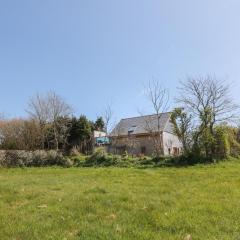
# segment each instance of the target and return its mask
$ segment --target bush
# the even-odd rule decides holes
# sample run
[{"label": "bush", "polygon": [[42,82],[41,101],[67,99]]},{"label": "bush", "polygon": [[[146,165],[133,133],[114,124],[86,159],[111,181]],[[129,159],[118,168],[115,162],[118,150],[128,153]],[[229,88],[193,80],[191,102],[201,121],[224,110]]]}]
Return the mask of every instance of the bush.
[{"label": "bush", "polygon": [[132,164],[130,160],[125,157],[127,156],[121,156],[117,155],[107,154],[104,149],[100,148],[101,149],[97,149],[90,157],[87,157],[85,163],[84,162],[83,166],[89,167],[93,166],[106,167],[112,166],[123,167],[131,166]]},{"label": "bush", "polygon": [[176,167],[193,165],[201,163],[213,163],[212,159],[203,158],[198,155],[190,154],[174,157],[148,157],[144,156],[134,157],[130,157],[125,154],[121,156],[122,155],[115,155],[109,154],[105,152],[104,148],[99,148],[90,156],[81,155],[70,157],[65,157],[62,153],[55,151],[46,151],[42,150],[34,151],[13,151],[15,150],[0,151],[0,167],[34,167],[55,166],[59,166],[68,167],[72,166],[79,167],[108,167],[112,166],[117,167],[136,167],[140,168],[155,167]]},{"label": "bush", "polygon": [[69,156],[74,157],[81,155],[80,154],[79,150],[75,147],[71,149],[69,155]]},{"label": "bush", "polygon": [[79,167],[83,166],[86,160],[87,156],[83,155],[77,155],[79,156],[74,156],[70,157],[70,158],[72,162],[73,166],[78,167]]},{"label": "bush", "polygon": [[56,165],[57,166],[61,166],[68,167],[72,165],[72,163],[69,159],[65,157],[60,153],[56,151],[46,151],[42,150],[32,151],[22,151],[12,150],[8,150],[6,151],[0,151],[0,166],[3,167],[35,167],[52,166]]},{"label": "bush", "polygon": [[126,152],[122,155],[116,155],[108,154],[103,150],[105,149],[97,149],[91,156],[87,157],[85,161],[81,166],[90,167],[108,167],[112,166],[119,167],[139,167],[147,165],[152,165],[152,163],[149,163],[150,159],[151,158],[143,156],[139,157],[129,157]]},{"label": "bush", "polygon": [[5,151],[0,151],[0,167],[4,167],[4,165],[6,161]]},{"label": "bush", "polygon": [[20,151],[9,150],[5,151],[5,164],[4,162],[3,166],[8,167],[22,167],[30,165],[32,158],[32,153],[30,152]]},{"label": "bush", "polygon": [[52,165],[65,166],[69,167],[71,164],[72,166],[72,164],[69,158],[64,157],[63,154],[53,150],[47,152],[47,165]]},{"label": "bush", "polygon": [[98,150],[90,156],[91,157],[86,158],[85,164],[83,165],[88,166],[109,166],[113,164],[113,159],[110,155],[110,158],[105,152],[100,149]]}]

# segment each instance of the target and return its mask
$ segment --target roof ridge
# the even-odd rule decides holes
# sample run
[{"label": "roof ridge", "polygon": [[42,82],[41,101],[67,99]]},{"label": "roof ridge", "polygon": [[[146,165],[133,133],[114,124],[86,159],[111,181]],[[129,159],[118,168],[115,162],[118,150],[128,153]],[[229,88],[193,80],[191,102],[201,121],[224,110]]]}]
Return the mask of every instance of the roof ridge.
[{"label": "roof ridge", "polygon": [[164,126],[163,130],[164,132],[166,128],[168,123],[169,123],[169,122],[171,118],[171,116],[169,116],[168,119],[168,121],[166,121]]},{"label": "roof ridge", "polygon": [[[148,117],[158,115],[156,114],[150,114],[146,115],[133,117],[122,118],[121,120],[124,120],[137,118]],[[170,112],[166,112],[159,114],[161,115],[165,114],[169,114],[172,112],[168,111]]]}]

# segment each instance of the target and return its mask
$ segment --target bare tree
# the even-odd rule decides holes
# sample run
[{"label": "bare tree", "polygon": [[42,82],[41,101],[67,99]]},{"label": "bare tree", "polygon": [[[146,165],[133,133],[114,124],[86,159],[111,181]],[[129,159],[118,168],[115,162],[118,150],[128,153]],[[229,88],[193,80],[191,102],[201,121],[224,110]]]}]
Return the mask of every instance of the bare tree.
[{"label": "bare tree", "polygon": [[[61,119],[66,118],[70,116],[72,112],[72,108],[63,100],[63,98],[52,91],[51,91],[44,95],[40,95],[38,94],[30,99],[29,105],[27,111],[31,118],[36,119],[39,123],[41,127],[42,131],[42,143],[44,148],[44,143],[46,136],[46,128],[47,124],[52,124],[55,144],[56,149],[58,150],[59,148],[59,140],[63,137],[62,134],[65,134],[61,131],[64,129],[65,125],[65,121],[60,121]],[[64,123],[63,127],[60,123]]]},{"label": "bare tree", "polygon": [[209,113],[210,110],[211,118],[207,119],[215,123],[225,121],[233,121],[236,117],[236,111],[238,108],[231,97],[230,86],[224,81],[219,80],[214,77],[210,76],[194,78],[188,77],[186,81],[181,81],[180,93],[180,97],[176,100],[180,103],[184,104],[191,113],[198,118],[201,114],[205,115]]},{"label": "bare tree", "polygon": [[72,108],[64,101],[62,97],[53,92],[49,92],[47,95],[47,101],[48,109],[47,113],[48,119],[53,125],[53,130],[54,134],[55,144],[57,151],[59,148],[59,140],[62,139],[66,139],[65,135],[66,133],[65,128],[67,131],[66,125],[66,121],[63,120],[67,118],[72,114]]},{"label": "bare tree", "polygon": [[23,148],[26,150],[35,150],[41,148],[41,131],[40,126],[37,121],[33,119],[34,120],[24,120],[24,126],[21,136],[22,134],[22,142],[23,142],[25,147]]},{"label": "bare tree", "polygon": [[[159,156],[163,154],[163,145],[161,129],[161,122],[160,124],[162,113],[163,113],[167,111],[169,102],[169,91],[165,88],[163,87],[159,81],[153,80],[148,83],[148,84],[145,88],[146,95],[149,101],[154,112],[154,115],[150,115],[150,116],[146,118],[146,130],[151,136],[154,143],[155,153],[156,151],[157,156]],[[157,128],[156,125],[156,121],[157,123]]]},{"label": "bare tree", "polygon": [[[213,138],[214,130],[215,125],[221,123],[226,122],[230,122],[236,120],[238,107],[231,98],[230,87],[225,81],[221,81],[209,75],[205,77],[194,78],[188,77],[186,81],[181,81],[181,87],[179,88],[180,92],[180,97],[176,100],[185,107],[187,111],[191,113],[195,121],[196,128],[194,137],[194,141],[197,146],[200,137],[207,133],[208,133],[211,138]],[[212,156],[214,149],[212,142],[209,148],[209,141],[205,141],[205,151],[207,156]]]},{"label": "bare tree", "polygon": [[139,144],[140,145],[138,140],[137,139],[135,134],[129,133],[128,138],[126,140],[126,146],[130,153],[132,157],[134,157],[135,151],[138,146],[139,148]]},{"label": "bare tree", "polygon": [[113,115],[114,113],[112,108],[112,104],[107,104],[107,105],[102,114],[105,126],[105,130],[108,135],[112,129],[111,130],[111,126]]},{"label": "bare tree", "polygon": [[111,151],[112,149],[114,154],[119,154],[118,150],[123,147],[127,145],[126,144],[124,141],[124,144],[121,137],[122,135],[122,128],[120,123],[119,123],[117,124],[116,124],[114,128],[110,134],[109,136],[111,137],[111,148],[112,146]]},{"label": "bare tree", "polygon": [[48,113],[48,107],[47,100],[46,96],[42,96],[39,94],[34,95],[36,96],[31,97],[28,104],[28,108],[26,111],[30,116],[33,119],[38,122],[39,126],[40,126],[42,149],[44,149],[44,147],[47,131]]},{"label": "bare tree", "polygon": [[26,111],[30,116],[33,119],[37,120],[41,123],[46,123],[48,120],[48,108],[47,97],[36,94],[35,96],[31,97],[28,104],[28,108]]},{"label": "bare tree", "polygon": [[24,149],[24,142],[22,138],[22,133],[24,129],[24,121],[21,119],[14,119],[10,120],[0,121],[1,143],[3,148],[8,149]]},{"label": "bare tree", "polygon": [[12,119],[10,120],[4,120],[0,121],[0,141],[1,147],[6,148],[4,149],[29,150],[33,150],[38,149],[41,143],[39,137],[39,125],[34,122],[36,121],[32,120],[16,119]]}]

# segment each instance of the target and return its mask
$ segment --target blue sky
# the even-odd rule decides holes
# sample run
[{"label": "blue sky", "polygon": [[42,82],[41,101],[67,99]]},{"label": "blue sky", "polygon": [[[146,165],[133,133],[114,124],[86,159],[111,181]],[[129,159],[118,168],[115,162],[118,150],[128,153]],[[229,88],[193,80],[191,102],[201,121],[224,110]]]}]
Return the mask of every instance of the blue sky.
[{"label": "blue sky", "polygon": [[82,113],[93,119],[100,114],[108,102],[112,102],[116,118],[138,115],[138,110],[152,112],[143,95],[143,84],[154,78],[160,80],[165,87],[170,89],[171,98],[174,98],[179,79],[183,79],[188,75],[197,75],[213,74],[232,83],[234,97],[240,102],[239,92],[240,86],[240,0],[234,0],[100,0],[0,0],[0,112],[4,112],[9,117],[27,116],[25,111],[29,97],[38,92],[43,93],[49,90],[53,90],[64,97],[74,108],[77,116]]}]

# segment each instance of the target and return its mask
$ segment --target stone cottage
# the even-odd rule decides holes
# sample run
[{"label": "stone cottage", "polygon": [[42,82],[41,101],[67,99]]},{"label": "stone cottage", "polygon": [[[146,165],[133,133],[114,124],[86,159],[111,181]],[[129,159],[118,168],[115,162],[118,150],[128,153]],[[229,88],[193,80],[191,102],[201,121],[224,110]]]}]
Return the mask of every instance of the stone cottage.
[{"label": "stone cottage", "polygon": [[163,113],[159,115],[151,115],[122,119],[117,125],[110,135],[111,140],[111,144],[108,150],[112,153],[118,154],[122,154],[127,151],[129,153],[135,155],[151,155],[156,151],[156,147],[161,150],[161,154],[165,156],[172,155],[180,155],[182,150],[182,145],[178,138],[174,133],[173,125],[171,121],[171,113]]}]

